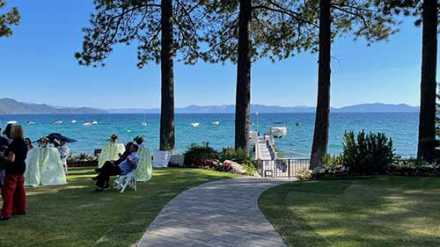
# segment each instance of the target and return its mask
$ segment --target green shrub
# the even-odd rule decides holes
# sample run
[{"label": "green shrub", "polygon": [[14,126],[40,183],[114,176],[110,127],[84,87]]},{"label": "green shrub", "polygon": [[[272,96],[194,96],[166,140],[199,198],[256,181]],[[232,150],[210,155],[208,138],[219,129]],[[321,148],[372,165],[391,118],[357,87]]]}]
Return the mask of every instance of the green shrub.
[{"label": "green shrub", "polygon": [[403,159],[399,157],[393,164],[388,167],[387,172],[389,175],[410,176],[440,176],[440,165],[437,163],[430,163],[419,159],[415,159],[411,158]]},{"label": "green shrub", "polygon": [[367,134],[362,130],[356,135],[351,131],[345,133],[344,137],[342,158],[341,156],[342,165],[349,168],[349,172],[352,174],[366,175],[377,174],[384,174],[388,165],[390,165],[394,160],[395,154],[394,156],[393,141],[383,133],[373,133],[371,132]]},{"label": "green shrub", "polygon": [[243,149],[236,149],[228,147],[229,148],[223,148],[219,155],[220,159],[222,162],[226,160],[231,160],[235,162],[242,163],[248,159],[247,154]]},{"label": "green shrub", "polygon": [[312,171],[307,168],[303,168],[299,169],[296,173],[296,177],[297,177],[299,181],[306,181],[312,179]]},{"label": "green shrub", "polygon": [[251,161],[247,160],[246,160],[242,163],[244,170],[245,168],[246,175],[250,176],[254,176],[257,172],[257,170],[255,166]]},{"label": "green shrub", "polygon": [[194,144],[192,144],[189,148],[184,154],[184,163],[186,166],[195,167],[202,167],[206,166],[206,161],[218,160],[219,156],[217,151],[211,147],[210,147],[208,143],[200,145]]},{"label": "green shrub", "polygon": [[324,156],[323,160],[323,164],[324,170],[320,170],[321,175],[336,176],[343,176],[347,175],[347,170],[344,168],[346,168],[343,164],[343,158],[342,154],[338,154],[340,155],[328,155]]},{"label": "green shrub", "polygon": [[338,168],[342,166],[343,164],[343,159],[342,155],[330,155],[328,154],[324,156],[323,161],[324,168],[328,170],[333,170]]}]

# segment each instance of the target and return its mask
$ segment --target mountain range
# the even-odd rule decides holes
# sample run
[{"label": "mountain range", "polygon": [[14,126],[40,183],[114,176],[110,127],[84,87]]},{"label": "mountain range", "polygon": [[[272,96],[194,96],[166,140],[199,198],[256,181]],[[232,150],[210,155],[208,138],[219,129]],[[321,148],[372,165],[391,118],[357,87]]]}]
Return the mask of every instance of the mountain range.
[{"label": "mountain range", "polygon": [[[62,107],[52,106],[45,104],[24,103],[8,98],[0,99],[0,114],[6,115],[7,114],[95,114],[118,113],[160,113],[160,109],[156,108],[143,109],[137,108],[115,109],[105,109],[107,110],[87,107]],[[380,112],[418,112],[420,108],[404,104],[394,104],[371,103],[367,104],[360,104],[330,109],[333,112],[365,113]],[[255,105],[251,105],[251,112],[256,113],[312,113],[316,110],[314,107],[304,106],[294,106],[290,107],[286,106],[278,106],[254,104]],[[205,106],[191,105],[186,107],[180,107],[175,109],[175,113],[191,113],[195,114],[218,113],[234,113],[235,105],[217,105]]]},{"label": "mountain range", "polygon": [[[373,103],[368,104],[360,104],[331,109],[332,112],[347,112],[351,113],[362,112],[366,113],[381,112],[418,112],[420,108],[404,104],[393,104]],[[254,104],[251,107],[251,113],[311,113],[315,112],[315,107],[303,106],[277,106]],[[235,113],[235,105],[217,105],[205,106],[192,105],[175,109],[175,113],[196,113],[200,114],[213,113]],[[133,109],[111,109],[107,111],[110,113],[160,113],[160,109],[156,108],[144,109],[131,108]]]},{"label": "mountain range", "polygon": [[25,103],[17,101],[13,99],[8,98],[0,99],[0,114],[94,114],[105,113],[107,112],[102,110],[86,107],[76,107],[78,108],[70,107],[59,107],[42,104]]}]

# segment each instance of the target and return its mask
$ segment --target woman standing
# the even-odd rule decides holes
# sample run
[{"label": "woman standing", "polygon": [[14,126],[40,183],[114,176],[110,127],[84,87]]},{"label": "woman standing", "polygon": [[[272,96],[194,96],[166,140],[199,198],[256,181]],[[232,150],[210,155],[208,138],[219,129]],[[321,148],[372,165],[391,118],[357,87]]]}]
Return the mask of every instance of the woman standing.
[{"label": "woman standing", "polygon": [[3,207],[1,213],[0,220],[8,220],[13,215],[24,215],[26,212],[26,198],[24,186],[24,173],[26,168],[25,161],[27,153],[27,147],[23,137],[23,131],[21,125],[13,125],[11,128],[11,137],[12,141],[5,153],[7,163],[5,171],[6,175],[3,188],[2,189]]}]

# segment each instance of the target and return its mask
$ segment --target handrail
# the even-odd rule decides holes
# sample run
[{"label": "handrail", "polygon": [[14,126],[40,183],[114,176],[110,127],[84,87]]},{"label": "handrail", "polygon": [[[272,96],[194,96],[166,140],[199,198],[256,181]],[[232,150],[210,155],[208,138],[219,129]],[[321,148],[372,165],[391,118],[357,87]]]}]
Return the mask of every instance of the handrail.
[{"label": "handrail", "polygon": [[263,159],[259,159],[259,161],[269,161],[282,160],[284,161],[289,160],[293,160],[306,161],[310,161],[310,158],[307,158],[303,157],[305,158],[299,157],[301,158],[278,158],[273,160]]},{"label": "handrail", "polygon": [[256,163],[258,171],[262,177],[295,177],[301,169],[310,169],[310,159],[286,158],[285,159],[267,160],[257,160]]}]

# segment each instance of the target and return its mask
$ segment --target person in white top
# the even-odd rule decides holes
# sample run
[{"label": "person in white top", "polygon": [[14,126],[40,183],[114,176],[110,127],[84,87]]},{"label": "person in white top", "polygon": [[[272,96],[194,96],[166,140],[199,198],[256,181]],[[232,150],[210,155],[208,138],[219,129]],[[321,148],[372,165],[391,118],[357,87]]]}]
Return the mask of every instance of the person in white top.
[{"label": "person in white top", "polygon": [[135,173],[136,177],[136,181],[141,182],[146,182],[150,180],[152,176],[152,158],[151,154],[149,150],[144,144],[144,138],[141,136],[137,136],[139,137],[134,138],[134,142],[139,146],[139,152],[138,150],[139,157],[139,161],[138,166]]},{"label": "person in white top", "polygon": [[54,142],[55,146],[59,152],[60,153],[60,157],[64,167],[66,174],[68,173],[68,169],[67,160],[70,155],[70,149],[68,146],[66,141],[62,140],[54,139]]},{"label": "person in white top", "polygon": [[39,142],[39,147],[34,148],[29,151],[26,161],[27,168],[25,174],[25,185],[34,187],[42,185],[62,185],[67,183],[66,173],[61,158],[60,152],[56,148],[49,144],[47,138],[42,138]]},{"label": "person in white top", "polygon": [[110,138],[109,143],[108,143],[103,147],[101,152],[98,158],[98,168],[100,168],[108,161],[115,161],[119,159],[121,155],[125,152],[125,147],[122,143],[118,143],[118,139],[117,135],[113,134]]}]

